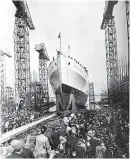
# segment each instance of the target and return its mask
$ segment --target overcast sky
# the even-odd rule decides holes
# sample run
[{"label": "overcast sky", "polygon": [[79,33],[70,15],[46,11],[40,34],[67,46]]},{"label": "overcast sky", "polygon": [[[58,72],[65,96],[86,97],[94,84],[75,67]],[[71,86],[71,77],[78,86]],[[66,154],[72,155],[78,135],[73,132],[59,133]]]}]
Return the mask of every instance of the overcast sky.
[{"label": "overcast sky", "polygon": [[[107,76],[106,72],[105,45],[105,31],[100,30],[103,14],[105,2],[103,1],[86,1],[88,0],[80,1],[65,1],[61,0],[57,1],[53,0],[54,1],[36,0],[27,0],[28,5],[35,28],[35,30],[30,31],[30,43],[31,71],[36,70],[34,71],[38,72],[38,53],[34,49],[35,45],[39,43],[45,43],[47,50],[51,60],[53,56],[56,56],[56,49],[59,49],[59,42],[58,35],[61,31],[62,45],[62,50],[67,53],[68,48],[68,44],[70,45],[71,49],[70,55],[77,59],[81,63],[88,68],[89,74],[89,79],[94,82],[95,93],[101,93],[102,89],[106,89],[106,83]],[[12,55],[12,59],[7,59],[7,85],[12,86],[14,85],[14,46],[13,35],[15,18],[14,14],[15,14],[16,9],[14,5],[11,0],[2,0],[0,7],[0,17],[1,21],[0,28],[0,48],[8,52]]]}]

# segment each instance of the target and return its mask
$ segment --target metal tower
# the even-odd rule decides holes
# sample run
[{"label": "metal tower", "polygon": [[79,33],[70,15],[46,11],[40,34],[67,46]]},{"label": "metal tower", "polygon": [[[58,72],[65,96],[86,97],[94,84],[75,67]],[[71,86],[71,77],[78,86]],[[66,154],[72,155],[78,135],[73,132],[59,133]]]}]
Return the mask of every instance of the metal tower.
[{"label": "metal tower", "polygon": [[34,30],[35,29],[31,18],[27,4],[25,0],[12,0],[17,10],[16,11],[15,15],[15,19],[14,38],[14,50],[15,54],[14,58],[15,62],[15,97],[16,95],[20,98],[22,98],[26,100],[26,98],[25,98],[27,93],[30,92],[30,55],[29,38],[29,34],[28,27],[30,30]]},{"label": "metal tower", "polygon": [[10,58],[11,57],[12,57],[9,53],[3,52],[1,49],[0,52],[0,103],[2,107],[4,103],[5,105],[6,100],[5,97],[6,99],[5,93],[6,79],[6,74],[5,61],[5,57],[3,56],[6,56]]},{"label": "metal tower", "polygon": [[116,30],[115,25],[114,16],[112,16],[112,13],[114,5],[117,4],[118,1],[106,1],[104,14],[103,15],[103,20],[101,25],[101,29],[104,30],[105,28],[105,38],[106,54],[106,58],[107,74],[107,78],[108,94],[108,98],[110,104],[112,101],[112,93],[115,85],[116,87],[118,80],[118,70],[117,47]]},{"label": "metal tower", "polygon": [[90,109],[95,110],[95,100],[94,89],[94,85],[92,81],[90,84],[89,82],[89,103]]},{"label": "metal tower", "polygon": [[127,28],[128,42],[128,75],[129,73],[129,61],[130,47],[130,1],[128,0],[125,1],[126,7],[126,14],[127,24]]},{"label": "metal tower", "polygon": [[36,45],[35,44],[35,49],[39,54],[39,80],[42,85],[43,89],[42,96],[42,101],[43,103],[47,103],[49,102],[49,98],[48,85],[48,76],[47,61],[48,61],[50,60],[48,56],[48,54],[44,43]]}]

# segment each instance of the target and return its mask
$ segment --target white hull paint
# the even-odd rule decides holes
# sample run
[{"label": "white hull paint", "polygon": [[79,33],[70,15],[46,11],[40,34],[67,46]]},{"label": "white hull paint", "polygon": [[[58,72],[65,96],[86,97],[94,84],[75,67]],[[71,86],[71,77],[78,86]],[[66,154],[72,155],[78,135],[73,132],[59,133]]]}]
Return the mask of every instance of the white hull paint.
[{"label": "white hull paint", "polygon": [[[88,76],[87,71],[81,64],[71,57],[63,54],[61,54],[57,56],[57,58],[52,61],[49,65],[49,71],[48,69],[49,78],[51,85],[55,94],[58,94],[62,90],[62,93],[64,93],[66,97],[67,96],[72,93],[70,92],[73,90],[74,90],[77,101],[78,99],[78,104],[85,104],[87,100],[88,94]],[[61,90],[60,88],[61,86],[62,88]],[[81,102],[80,100],[81,98]]]}]

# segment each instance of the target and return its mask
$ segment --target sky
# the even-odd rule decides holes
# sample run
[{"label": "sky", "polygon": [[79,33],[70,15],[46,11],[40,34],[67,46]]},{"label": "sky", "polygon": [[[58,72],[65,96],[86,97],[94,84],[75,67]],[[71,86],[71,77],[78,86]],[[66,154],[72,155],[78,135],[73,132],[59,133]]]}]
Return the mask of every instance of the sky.
[{"label": "sky", "polygon": [[[28,5],[35,29],[29,31],[30,37],[30,56],[31,60],[30,62],[31,72],[35,71],[38,72],[38,53],[34,49],[35,45],[40,43],[44,43],[51,61],[56,55],[56,49],[59,49],[60,43],[58,36],[59,32],[61,32],[61,36],[62,48],[63,52],[67,53],[68,47],[68,43],[71,49],[69,54],[73,57],[77,59],[83,65],[88,68],[89,77],[89,81],[94,83],[94,87],[95,93],[101,93],[101,91],[107,88],[106,58],[105,43],[105,32],[102,30],[100,28],[102,20],[105,3],[104,1],[99,1],[77,0],[78,1],[71,0],[67,1],[62,0],[56,1],[58,0],[27,0]],[[14,5],[11,0],[2,0],[0,7],[0,17],[1,21],[0,30],[0,49],[9,52],[12,56],[11,60],[6,58],[6,69],[7,85],[14,86],[15,81],[14,76],[14,44],[13,35],[15,19],[15,13],[16,9]]]}]

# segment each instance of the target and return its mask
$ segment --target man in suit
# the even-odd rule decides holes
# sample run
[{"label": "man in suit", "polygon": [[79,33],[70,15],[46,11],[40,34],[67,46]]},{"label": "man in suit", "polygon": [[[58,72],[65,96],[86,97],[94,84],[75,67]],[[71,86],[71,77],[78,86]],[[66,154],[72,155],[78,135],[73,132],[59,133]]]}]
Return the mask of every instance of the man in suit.
[{"label": "man in suit", "polygon": [[69,134],[67,137],[66,147],[67,153],[67,157],[70,158],[72,157],[72,153],[74,148],[77,141],[77,137],[73,134],[71,130],[70,129]]},{"label": "man in suit", "polygon": [[95,159],[96,151],[97,141],[94,137],[93,135],[90,140],[91,152],[91,157],[94,157]]},{"label": "man in suit", "polygon": [[96,158],[105,158],[106,147],[105,146],[103,142],[101,141],[100,141],[98,146],[96,146]]},{"label": "man in suit", "polygon": [[35,158],[35,157],[31,149],[31,148],[35,148],[34,147],[33,143],[28,144],[30,145],[25,145],[25,141],[23,140],[20,141],[23,142],[24,147],[23,148],[20,154],[23,158]]},{"label": "man in suit", "polygon": [[60,144],[60,134],[56,129],[54,126],[52,129],[51,137],[53,142],[53,149],[56,150],[57,149],[59,144]]},{"label": "man in suit", "polygon": [[79,144],[75,146],[76,154],[76,158],[85,158],[85,154],[86,155],[84,147],[82,146],[78,143]]}]

